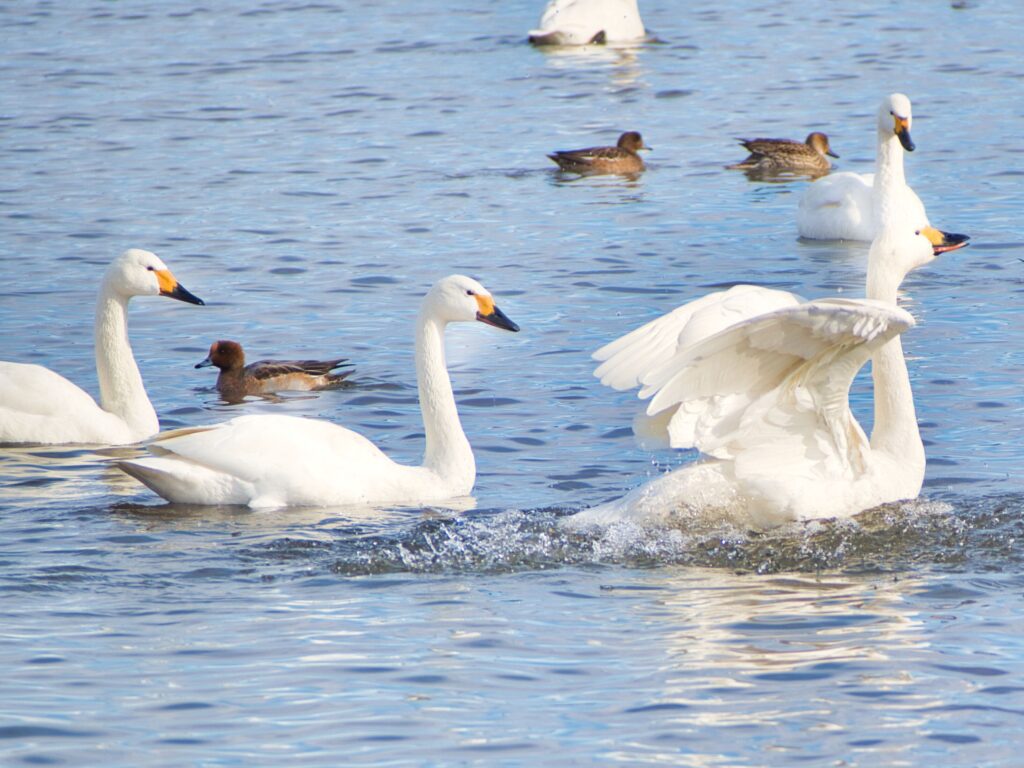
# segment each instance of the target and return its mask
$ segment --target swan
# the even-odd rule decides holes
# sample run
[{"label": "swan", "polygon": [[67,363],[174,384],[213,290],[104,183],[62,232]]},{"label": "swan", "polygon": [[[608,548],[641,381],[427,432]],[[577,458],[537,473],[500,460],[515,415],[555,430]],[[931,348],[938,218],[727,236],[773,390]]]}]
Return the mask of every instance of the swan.
[{"label": "swan", "polygon": [[40,365],[0,361],[0,443],[70,444],[79,443],[116,445],[136,442],[159,432],[158,418],[149,400],[129,342],[127,330],[127,307],[132,296],[160,295],[199,305],[205,303],[180,285],[166,266],[155,254],[141,249],[129,249],[113,261],[106,271],[100,287],[94,323],[96,364],[100,390],[100,404],[78,386],[56,373]]},{"label": "swan", "polygon": [[172,431],[156,437],[148,446],[153,456],[117,462],[117,466],[169,501],[199,504],[247,505],[252,508],[357,504],[429,504],[469,494],[475,481],[475,459],[470,445],[462,429],[445,361],[444,332],[448,323],[476,321],[514,332],[519,329],[495,304],[491,295],[478,281],[456,274],[438,281],[425,296],[416,325],[416,369],[426,442],[422,466],[396,464],[363,435],[329,422],[282,415],[255,415],[239,417],[220,424]]},{"label": "swan", "polygon": [[246,365],[244,350],[240,343],[230,340],[217,340],[211,345],[208,356],[193,367],[197,369],[214,366],[220,370],[215,386],[225,401],[235,403],[243,401],[246,396],[268,394],[284,391],[309,391],[333,388],[342,385],[353,370],[336,371],[339,367],[351,365],[346,358],[323,360],[262,360]]},{"label": "swan", "polygon": [[[651,400],[633,427],[640,437],[659,438],[676,448],[697,447],[706,458],[654,479],[618,500],[579,512],[566,520],[571,527],[619,521],[666,522],[677,510],[763,529],[791,521],[849,516],[885,502],[917,497],[924,477],[925,457],[899,334],[915,325],[912,316],[895,305],[898,287],[908,272],[935,259],[931,240],[898,224],[889,224],[874,241],[870,250],[866,300],[828,298],[808,301],[787,292],[746,285],[701,297],[635,330],[593,353],[601,363],[594,372],[605,385],[622,390],[640,385],[639,397]],[[856,374],[870,357],[874,386],[874,426],[870,441],[850,411],[847,393]]]},{"label": "swan", "polygon": [[970,239],[967,235],[947,233],[931,227],[922,202],[915,192],[907,185],[904,173],[904,150],[913,151],[915,146],[911,138],[912,113],[910,99],[902,93],[893,93],[882,102],[877,112],[877,149],[876,170],[875,174],[859,174],[851,172],[834,173],[810,183],[799,201],[797,214],[798,232],[801,237],[822,240],[834,239],[872,241],[879,230],[882,217],[879,207],[882,187],[888,189],[893,213],[915,230],[920,230],[932,243],[937,253],[962,247]]},{"label": "swan", "polygon": [[538,45],[584,45],[594,43],[609,43],[641,40],[646,33],[638,8],[638,0],[550,0],[539,21],[539,28],[529,32],[529,42]]}]

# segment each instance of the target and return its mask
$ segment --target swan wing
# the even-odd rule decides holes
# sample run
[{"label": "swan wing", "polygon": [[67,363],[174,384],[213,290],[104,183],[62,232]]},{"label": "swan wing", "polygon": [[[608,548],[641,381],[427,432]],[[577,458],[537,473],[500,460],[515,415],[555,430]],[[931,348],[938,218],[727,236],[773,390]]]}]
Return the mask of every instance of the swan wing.
[{"label": "swan wing", "polygon": [[765,460],[765,467],[801,467],[832,462],[848,469],[857,469],[869,449],[868,441],[849,409],[848,392],[855,375],[877,349],[915,323],[909,313],[884,302],[866,300],[824,299],[785,308],[739,323],[681,352],[645,378],[642,397],[652,397],[647,411],[650,416],[661,414],[672,447],[695,447],[713,457],[736,460],[738,472],[744,460],[750,466]]},{"label": "swan wing", "polygon": [[803,300],[788,292],[749,285],[737,285],[725,291],[714,292],[683,305],[605,345],[592,354],[593,358],[602,362],[593,373],[605,385],[621,391],[639,386],[647,376],[682,351],[730,326],[755,316],[787,306],[795,306]]},{"label": "swan wing", "polygon": [[8,362],[0,362],[0,443],[74,443],[131,442],[125,422],[101,408],[89,394],[67,379],[51,370],[39,365]]}]

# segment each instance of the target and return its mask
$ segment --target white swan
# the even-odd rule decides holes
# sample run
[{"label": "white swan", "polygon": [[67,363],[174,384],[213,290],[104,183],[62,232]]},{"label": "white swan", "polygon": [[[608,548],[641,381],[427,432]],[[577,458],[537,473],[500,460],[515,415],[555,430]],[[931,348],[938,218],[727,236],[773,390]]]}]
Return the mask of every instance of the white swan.
[{"label": "white swan", "polygon": [[638,0],[550,0],[539,21],[539,28],[529,32],[529,42],[539,45],[584,45],[592,43],[607,43],[637,41],[643,38],[646,32],[639,13]]},{"label": "white swan", "polygon": [[425,504],[467,495],[475,482],[475,459],[461,426],[444,355],[444,330],[448,323],[475,320],[513,332],[519,328],[496,307],[490,293],[477,281],[455,274],[437,282],[426,295],[418,318],[416,336],[416,370],[427,445],[422,466],[402,465],[392,461],[364,436],[326,421],[275,415],[244,416],[216,425],[168,432],[155,438],[148,446],[154,456],[118,463],[119,467],[171,502],[247,505],[253,508],[355,504]]},{"label": "white swan", "polygon": [[882,101],[877,114],[877,149],[876,170],[875,174],[859,174],[851,172],[832,173],[809,184],[799,201],[797,219],[799,236],[811,239],[872,241],[878,233],[884,215],[879,209],[883,186],[887,191],[893,213],[908,226],[921,231],[932,243],[937,253],[962,247],[969,238],[965,235],[946,233],[931,227],[922,201],[907,184],[904,172],[904,150],[913,151],[915,147],[910,136],[912,117],[910,100],[904,94],[894,93]]},{"label": "white swan", "polygon": [[59,444],[71,443],[112,444],[132,443],[155,434],[159,428],[157,416],[149,400],[129,343],[127,328],[127,306],[132,296],[161,295],[199,305],[205,303],[181,286],[157,255],[144,250],[130,249],[114,260],[105,273],[99,292],[95,318],[95,355],[100,391],[100,406],[82,389],[58,374],[40,365],[0,362],[0,444],[22,443]]},{"label": "white swan", "polygon": [[[596,351],[594,358],[605,361],[594,372],[603,382],[619,390],[641,385],[640,397],[652,399],[636,425],[637,434],[661,436],[676,448],[696,447],[708,458],[659,477],[612,502],[580,512],[566,521],[572,526],[628,520],[662,523],[676,512],[707,515],[761,528],[792,521],[851,515],[885,502],[916,497],[923,481],[925,461],[909,379],[898,334],[914,325],[913,317],[896,306],[897,287],[909,271],[935,258],[929,239],[890,224],[871,246],[866,300],[828,299],[805,302],[789,293],[750,286],[739,286],[695,300]],[[855,374],[871,357],[876,413],[870,442],[850,411],[847,395]]]}]

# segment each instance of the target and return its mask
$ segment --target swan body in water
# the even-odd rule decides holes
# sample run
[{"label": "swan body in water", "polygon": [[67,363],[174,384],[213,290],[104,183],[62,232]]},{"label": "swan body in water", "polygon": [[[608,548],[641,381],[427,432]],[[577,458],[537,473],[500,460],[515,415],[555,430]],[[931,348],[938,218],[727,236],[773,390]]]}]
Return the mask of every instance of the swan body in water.
[{"label": "swan body in water", "polygon": [[[594,373],[606,384],[620,390],[641,386],[639,396],[650,401],[633,427],[640,437],[658,438],[676,448],[696,447],[706,458],[662,475],[615,501],[582,511],[566,520],[572,526],[621,521],[665,523],[677,514],[722,519],[762,529],[791,521],[848,516],[885,502],[917,497],[924,479],[925,457],[899,334],[915,325],[912,316],[896,306],[897,289],[907,273],[935,258],[930,240],[903,227],[889,225],[873,242],[869,257],[867,300],[825,299],[808,302],[786,292],[744,285],[703,297],[649,323],[598,350],[593,356],[602,362]],[[868,438],[849,410],[848,393],[855,374],[871,358],[875,409],[873,434]]]},{"label": "swan body in water", "polygon": [[153,456],[118,462],[118,466],[169,501],[198,504],[247,505],[254,508],[356,504],[428,504],[469,494],[475,481],[475,458],[460,422],[445,360],[444,331],[450,322],[477,321],[514,332],[519,328],[497,308],[490,293],[478,281],[454,274],[437,282],[426,295],[416,325],[416,369],[426,442],[423,464],[414,467],[395,463],[364,436],[330,422],[282,415],[253,415],[236,418],[220,424],[168,432],[155,438],[148,446]]},{"label": "swan body in water", "polygon": [[912,115],[910,99],[903,94],[895,93],[884,99],[877,112],[877,148],[876,171],[873,175],[848,172],[833,173],[809,184],[799,201],[797,219],[799,236],[811,239],[872,241],[880,230],[882,219],[878,209],[880,198],[887,196],[895,214],[906,225],[928,237],[937,253],[962,247],[970,237],[966,235],[942,232],[930,225],[923,203],[906,181],[904,170],[904,150],[913,151],[915,146],[911,138]]},{"label": "swan body in water", "polygon": [[103,444],[112,445],[132,443],[158,433],[158,418],[148,397],[128,339],[127,322],[128,303],[133,296],[160,295],[199,305],[205,303],[180,285],[166,266],[155,254],[139,249],[129,249],[113,261],[106,271],[99,291],[95,319],[95,354],[100,393],[100,404],[75,384],[51,370],[35,364],[0,362],[0,444]]},{"label": "swan body in water", "polygon": [[538,29],[529,31],[529,41],[536,45],[585,45],[593,43],[610,43],[636,41],[644,38],[646,32],[639,13],[638,0],[550,0],[541,17]]}]

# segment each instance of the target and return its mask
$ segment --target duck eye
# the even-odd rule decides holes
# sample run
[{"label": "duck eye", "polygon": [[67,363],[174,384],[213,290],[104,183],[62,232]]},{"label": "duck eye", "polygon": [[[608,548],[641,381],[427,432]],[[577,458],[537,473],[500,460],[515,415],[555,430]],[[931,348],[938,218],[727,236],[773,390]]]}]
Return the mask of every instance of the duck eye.
[{"label": "duck eye", "polygon": [[466,295],[469,296],[474,296],[475,294],[473,290],[469,289],[466,290]]},{"label": "duck eye", "polygon": [[147,271],[155,271],[154,267],[152,266],[147,266]]},{"label": "duck eye", "polygon": [[920,230],[916,230],[914,234],[916,235],[920,235],[921,233],[921,231]]}]

